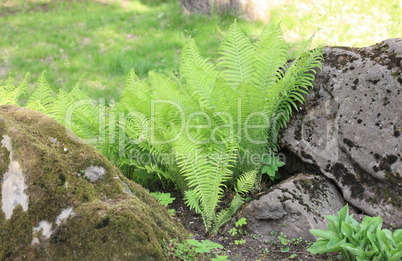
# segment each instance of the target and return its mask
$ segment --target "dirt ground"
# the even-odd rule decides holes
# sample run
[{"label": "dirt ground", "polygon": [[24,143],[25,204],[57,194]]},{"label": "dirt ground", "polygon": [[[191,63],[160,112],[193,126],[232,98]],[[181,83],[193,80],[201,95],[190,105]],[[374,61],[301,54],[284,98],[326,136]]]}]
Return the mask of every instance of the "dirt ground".
[{"label": "dirt ground", "polygon": [[[280,242],[280,235],[276,232],[272,230],[272,240],[265,240],[260,236],[243,231],[243,235],[233,236],[230,233],[226,232],[211,236],[206,235],[200,215],[189,209],[178,196],[170,206],[171,209],[175,209],[175,217],[193,234],[193,238],[199,241],[204,240],[210,240],[222,245],[224,249],[219,251],[216,255],[227,256],[230,261],[252,261],[259,260],[263,261],[284,260],[302,260],[306,261],[323,260],[339,260],[335,254],[327,255],[313,255],[306,250],[312,242],[308,242],[301,239],[291,240],[287,240],[286,246]],[[173,260],[181,260],[180,258],[174,257],[169,257]],[[195,258],[199,260],[204,258]]]}]

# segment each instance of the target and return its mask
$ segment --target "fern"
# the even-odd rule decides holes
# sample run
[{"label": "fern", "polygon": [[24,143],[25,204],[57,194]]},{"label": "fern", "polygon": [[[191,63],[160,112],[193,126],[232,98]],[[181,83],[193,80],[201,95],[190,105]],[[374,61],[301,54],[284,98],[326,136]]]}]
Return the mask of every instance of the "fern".
[{"label": "fern", "polygon": [[[142,136],[142,141],[132,146],[155,156],[172,153],[176,161],[172,164],[161,160],[154,164],[143,167],[153,172],[162,173],[170,172],[171,175],[161,175],[173,181],[183,192],[187,205],[202,215],[207,231],[216,232],[219,227],[231,217],[244,202],[243,195],[253,189],[260,173],[261,164],[248,162],[238,163],[237,154],[241,156],[268,153],[275,154],[277,146],[275,139],[267,141],[267,135],[276,135],[280,128],[284,127],[296,103],[304,100],[303,95],[313,80],[314,68],[320,66],[322,49],[302,53],[288,69],[286,58],[288,49],[279,26],[265,28],[256,43],[252,44],[245,36],[235,22],[230,28],[219,49],[220,58],[215,66],[210,60],[202,58],[194,41],[190,41],[183,49],[180,67],[180,80],[156,73],[149,73],[149,80],[140,80],[135,75],[130,74],[129,87],[123,94],[119,107],[140,112],[142,117],[136,115],[134,120],[127,120],[123,124],[127,134],[135,140]],[[236,178],[236,173],[240,173],[235,182],[235,196],[228,208],[217,212],[217,207],[226,189],[226,185]],[[135,162],[140,168],[141,162]],[[247,128],[246,123],[252,127]]]},{"label": "fern", "polygon": [[45,78],[44,73],[42,73],[38,79],[35,86],[35,90],[32,95],[28,99],[26,107],[30,108],[30,109],[45,113],[50,113],[49,106],[55,101],[53,92]]},{"label": "fern", "polygon": [[253,73],[253,83],[260,88],[266,90],[270,86],[276,83],[278,77],[283,70],[283,68],[287,61],[286,59],[288,50],[287,45],[282,35],[282,31],[279,25],[275,27],[270,26],[266,26],[255,44],[256,51],[258,55],[255,64],[254,62],[255,69]]},{"label": "fern", "polygon": [[9,77],[7,81],[5,81],[4,85],[0,85],[0,104],[10,104],[15,105],[19,104],[19,99],[26,91],[28,87],[27,79],[29,76],[29,74],[26,74],[22,82],[17,87],[15,84],[15,79],[10,76]]},{"label": "fern", "polygon": [[190,40],[187,44],[183,49],[182,54],[180,65],[180,69],[181,77],[186,79],[189,84],[188,86],[192,86],[194,90],[198,97],[206,98],[210,98],[211,91],[214,86],[218,73],[214,66],[209,59],[203,59],[200,54],[194,40]]},{"label": "fern", "polygon": [[231,26],[220,47],[218,52],[221,55],[219,59],[218,66],[222,68],[220,75],[228,81],[230,82],[233,87],[237,87],[241,83],[246,83],[250,81],[254,70],[254,63],[256,55],[255,50],[249,40],[241,31],[236,21]]},{"label": "fern", "polygon": [[[197,155],[197,151],[189,149],[193,144],[185,143],[181,140],[177,145],[179,145],[181,149],[178,160],[179,164],[189,186],[192,190],[191,195],[195,194],[198,202],[191,202],[192,198],[186,198],[187,202],[195,209],[201,210],[201,214],[203,218],[206,229],[210,230],[215,219],[215,214],[216,208],[223,195],[225,182],[231,177],[230,166],[235,161],[236,143],[228,143],[223,146],[219,146],[217,145],[209,147],[209,151],[205,151]],[[183,152],[194,151],[194,155],[182,155]],[[185,146],[181,146],[179,144],[187,144]]]},{"label": "fern", "polygon": [[228,222],[239,209],[245,203],[246,199],[241,196],[247,193],[251,190],[255,183],[258,174],[258,170],[253,170],[242,174],[238,179],[235,188],[235,193],[233,198],[229,205],[226,209],[222,209],[215,217],[213,226],[211,229],[211,233],[215,234],[222,225]]},{"label": "fern", "polygon": [[254,170],[244,173],[238,178],[235,189],[235,192],[239,194],[244,194],[250,191],[252,187],[255,183],[255,180],[257,176],[258,172],[257,170]]},{"label": "fern", "polygon": [[[77,85],[71,92],[61,90],[55,95],[42,74],[38,80],[35,91],[28,100],[27,107],[47,113],[70,128],[82,138],[96,147],[118,166],[127,171],[129,176],[139,182],[157,177],[162,184],[172,183],[183,193],[187,205],[202,216],[206,230],[211,233],[216,233],[221,225],[228,221],[246,200],[245,196],[256,187],[261,179],[263,164],[270,164],[263,161],[264,155],[269,154],[268,158],[274,158],[278,148],[276,138],[280,128],[285,127],[293,109],[297,109],[297,102],[303,102],[308,88],[312,86],[316,69],[321,67],[322,48],[301,52],[289,66],[286,60],[288,48],[283,38],[280,26],[266,26],[257,40],[253,44],[241,31],[236,21],[225,36],[219,50],[219,57],[216,63],[202,57],[194,41],[190,40],[183,49],[180,65],[180,76],[150,72],[148,79],[139,79],[133,70],[129,73],[120,101],[113,105],[106,106],[104,100],[94,101]],[[1,103],[15,103],[26,88],[26,83],[16,88],[11,77],[0,90]],[[219,205],[226,190],[233,190],[234,196],[227,208],[220,209]],[[246,159],[260,155],[261,161],[255,162]]]}]

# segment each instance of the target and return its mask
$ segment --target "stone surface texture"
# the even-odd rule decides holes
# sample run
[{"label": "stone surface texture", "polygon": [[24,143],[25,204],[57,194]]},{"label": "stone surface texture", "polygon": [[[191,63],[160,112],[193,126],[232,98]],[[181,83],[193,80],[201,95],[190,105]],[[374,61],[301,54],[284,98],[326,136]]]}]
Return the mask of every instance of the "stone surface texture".
[{"label": "stone surface texture", "polygon": [[261,235],[266,239],[273,236],[272,232],[281,232],[291,238],[297,238],[301,237],[307,240],[314,241],[316,238],[309,233],[309,229],[325,229],[327,222],[324,216],[336,213],[343,207],[345,203],[341,195],[337,189],[327,178],[317,175],[313,175],[299,174],[271,188],[263,195],[245,206],[239,214],[239,217],[245,217],[247,220],[247,231],[251,233]]},{"label": "stone surface texture", "polygon": [[381,215],[385,222],[402,228],[402,64],[402,39],[388,39],[376,45],[364,48],[329,47],[325,48],[323,68],[317,75],[314,87],[301,107],[299,113],[295,113],[287,128],[283,131],[280,142],[285,151],[312,167],[330,179],[338,186],[347,202],[359,209],[364,213],[373,216]]}]

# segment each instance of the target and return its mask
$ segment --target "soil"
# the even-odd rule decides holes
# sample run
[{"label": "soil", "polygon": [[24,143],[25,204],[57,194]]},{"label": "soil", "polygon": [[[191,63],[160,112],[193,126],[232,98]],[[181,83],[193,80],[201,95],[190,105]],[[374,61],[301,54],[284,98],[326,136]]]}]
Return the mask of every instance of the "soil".
[{"label": "soil", "polygon": [[[280,244],[280,235],[274,231],[272,233],[272,240],[263,240],[261,235],[250,234],[240,228],[242,235],[238,235],[234,236],[227,232],[234,224],[229,224],[220,234],[210,236],[205,233],[203,222],[200,215],[189,209],[181,198],[176,195],[175,201],[169,205],[169,209],[175,209],[175,216],[179,222],[193,234],[193,238],[199,241],[204,240],[209,240],[221,244],[224,248],[212,254],[207,255],[203,254],[196,257],[192,260],[208,260],[216,256],[227,256],[230,261],[254,261],[259,260],[263,261],[282,260],[302,260],[306,261],[323,260],[337,260],[336,254],[313,255],[306,250],[311,243],[302,239],[288,240],[287,245]],[[173,255],[168,257],[169,260],[191,260]]]}]

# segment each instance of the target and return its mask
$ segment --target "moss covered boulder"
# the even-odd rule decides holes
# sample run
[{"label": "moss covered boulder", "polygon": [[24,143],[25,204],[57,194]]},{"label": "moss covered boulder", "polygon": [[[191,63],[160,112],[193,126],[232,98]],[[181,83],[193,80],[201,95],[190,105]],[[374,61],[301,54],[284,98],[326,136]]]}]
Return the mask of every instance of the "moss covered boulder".
[{"label": "moss covered boulder", "polygon": [[47,116],[27,109],[13,106],[0,106],[0,175],[1,181],[0,206],[0,260],[163,260],[163,241],[173,238],[184,239],[187,235],[185,229],[171,218],[163,207],[140,186],[124,178],[121,173],[93,148],[81,142],[71,134],[67,133],[65,128]]}]

